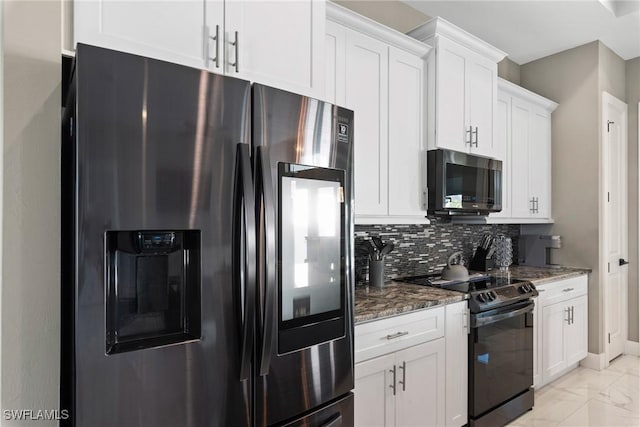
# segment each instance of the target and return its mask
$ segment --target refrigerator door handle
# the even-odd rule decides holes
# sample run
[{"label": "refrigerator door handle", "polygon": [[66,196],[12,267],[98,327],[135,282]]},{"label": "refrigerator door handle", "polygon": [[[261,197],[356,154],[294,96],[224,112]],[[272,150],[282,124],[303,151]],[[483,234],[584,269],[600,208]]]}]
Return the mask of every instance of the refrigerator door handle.
[{"label": "refrigerator door handle", "polygon": [[251,373],[251,358],[255,319],[256,267],[256,238],[255,201],[251,169],[249,144],[238,143],[236,153],[236,191],[234,205],[234,240],[238,245],[234,257],[236,257],[234,286],[239,294],[238,302],[244,306],[238,308],[239,325],[241,325],[241,356],[239,377],[241,381],[248,379]]},{"label": "refrigerator door handle", "polygon": [[269,146],[258,146],[256,150],[257,164],[256,178],[259,183],[259,195],[262,204],[264,241],[263,252],[265,256],[262,260],[264,279],[264,306],[261,312],[264,313],[263,326],[259,366],[261,377],[269,373],[275,335],[276,279],[276,240],[275,209],[269,152]]}]

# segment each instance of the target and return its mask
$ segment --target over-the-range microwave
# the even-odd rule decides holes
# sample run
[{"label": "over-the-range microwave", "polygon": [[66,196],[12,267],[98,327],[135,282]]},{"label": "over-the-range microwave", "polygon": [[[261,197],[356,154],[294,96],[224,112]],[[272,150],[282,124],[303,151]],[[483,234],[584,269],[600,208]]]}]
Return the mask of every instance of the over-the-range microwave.
[{"label": "over-the-range microwave", "polygon": [[502,208],[502,161],[467,154],[448,150],[439,149],[427,151],[427,160],[428,213],[454,215],[458,214],[469,215],[486,215],[492,212],[499,212]]}]

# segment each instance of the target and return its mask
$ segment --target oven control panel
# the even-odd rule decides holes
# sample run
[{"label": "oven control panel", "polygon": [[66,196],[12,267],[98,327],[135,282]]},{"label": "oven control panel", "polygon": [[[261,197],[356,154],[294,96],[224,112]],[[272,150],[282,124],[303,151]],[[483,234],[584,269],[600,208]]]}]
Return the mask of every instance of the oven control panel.
[{"label": "oven control panel", "polygon": [[469,303],[472,312],[484,311],[503,306],[534,297],[539,295],[533,284],[529,282],[518,282],[508,285],[489,289],[477,290],[471,293]]}]

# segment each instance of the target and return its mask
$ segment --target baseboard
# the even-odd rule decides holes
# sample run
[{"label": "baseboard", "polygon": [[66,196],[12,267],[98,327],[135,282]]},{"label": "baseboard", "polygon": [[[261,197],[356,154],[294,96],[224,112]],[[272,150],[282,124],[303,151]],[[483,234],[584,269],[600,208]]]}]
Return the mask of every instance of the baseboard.
[{"label": "baseboard", "polygon": [[602,370],[608,366],[605,353],[596,354],[594,353],[588,353],[586,358],[581,361],[580,365],[587,368],[597,370]]},{"label": "baseboard", "polygon": [[629,355],[640,356],[640,344],[639,342],[631,341],[627,340],[625,344],[624,353],[625,354]]}]

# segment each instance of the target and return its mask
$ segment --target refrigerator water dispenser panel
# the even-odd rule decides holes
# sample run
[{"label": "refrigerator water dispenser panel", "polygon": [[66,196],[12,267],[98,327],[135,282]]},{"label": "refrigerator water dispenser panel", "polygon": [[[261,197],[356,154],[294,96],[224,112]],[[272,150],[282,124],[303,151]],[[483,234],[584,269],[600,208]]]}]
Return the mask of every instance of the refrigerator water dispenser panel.
[{"label": "refrigerator water dispenser panel", "polygon": [[111,354],[191,341],[199,339],[201,326],[200,305],[200,230],[182,231],[107,231],[106,236],[107,284],[106,313],[107,332],[106,343],[106,353]]}]

